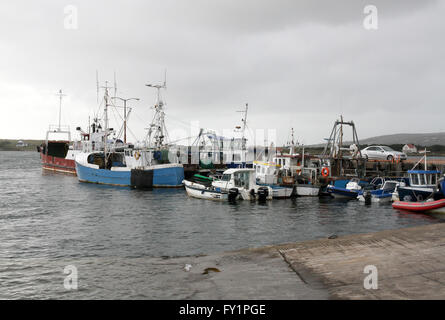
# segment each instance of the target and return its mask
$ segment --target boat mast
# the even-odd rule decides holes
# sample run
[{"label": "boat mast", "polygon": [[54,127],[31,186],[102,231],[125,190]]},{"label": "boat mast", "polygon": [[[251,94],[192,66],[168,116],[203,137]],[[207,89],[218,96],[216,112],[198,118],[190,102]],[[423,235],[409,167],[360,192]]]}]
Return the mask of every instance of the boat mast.
[{"label": "boat mast", "polygon": [[246,103],[245,106],[245,110],[239,111],[237,112],[241,112],[244,113],[244,117],[242,119],[243,126],[242,131],[242,149],[244,150],[246,149],[246,145],[245,132],[247,125],[247,119],[248,107],[248,103]]},{"label": "boat mast", "polygon": [[58,127],[58,131],[61,131],[61,114],[62,104],[62,100],[63,96],[65,96],[67,95],[62,93],[62,89],[60,89],[58,93],[55,95],[59,96],[59,118]]},{"label": "boat mast", "polygon": [[107,154],[108,150],[107,146],[108,136],[108,108],[109,104],[108,93],[108,83],[109,82],[105,81],[105,85],[103,88],[105,89],[104,98],[104,127],[105,125],[104,134],[104,160],[105,168],[107,168]]},{"label": "boat mast", "polygon": [[[149,130],[147,135],[148,145],[150,147],[160,148],[164,143],[164,138],[168,135],[165,124],[164,102],[162,100],[161,93],[161,89],[167,89],[166,82],[166,72],[165,74],[164,81],[162,85],[145,84],[148,87],[155,88],[157,91],[157,96],[156,103],[154,107],[155,113],[152,123],[150,125]],[[153,134],[153,140],[151,139]]]}]

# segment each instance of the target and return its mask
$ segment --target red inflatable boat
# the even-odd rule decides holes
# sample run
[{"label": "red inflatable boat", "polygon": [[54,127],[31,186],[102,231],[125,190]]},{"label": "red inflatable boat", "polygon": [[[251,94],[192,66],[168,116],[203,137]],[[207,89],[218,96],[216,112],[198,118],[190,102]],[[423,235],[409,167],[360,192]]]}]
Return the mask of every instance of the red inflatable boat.
[{"label": "red inflatable boat", "polygon": [[397,201],[392,204],[392,205],[394,209],[398,209],[417,212],[436,212],[445,213],[445,199],[441,199],[441,200],[434,201],[416,202],[409,202]]}]

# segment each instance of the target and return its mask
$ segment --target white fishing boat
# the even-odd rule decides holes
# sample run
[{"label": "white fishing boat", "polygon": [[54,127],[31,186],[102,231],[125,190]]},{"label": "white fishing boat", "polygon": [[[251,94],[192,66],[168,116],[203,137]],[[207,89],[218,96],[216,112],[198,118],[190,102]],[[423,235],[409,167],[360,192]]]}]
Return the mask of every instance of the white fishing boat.
[{"label": "white fishing boat", "polygon": [[214,180],[209,184],[200,183],[187,180],[183,181],[188,196],[201,199],[220,200],[226,200],[233,201],[238,199],[247,200],[256,200],[263,201],[272,199],[273,192],[271,187],[258,185],[255,180],[255,172],[253,169],[239,168],[233,168],[224,171],[221,179]]},{"label": "white fishing boat", "polygon": [[320,186],[318,183],[318,169],[310,167],[302,167],[301,174],[296,177],[296,194],[299,196],[309,196],[314,197],[319,196],[320,190]]},{"label": "white fishing boat", "polygon": [[273,198],[281,199],[286,198],[290,198],[294,193],[294,188],[292,185],[288,186],[280,185],[278,183],[278,176],[281,165],[276,164],[275,162],[269,161],[266,162],[262,161],[254,161],[254,168],[256,177],[256,181],[258,185],[270,187],[272,190],[272,194]]}]

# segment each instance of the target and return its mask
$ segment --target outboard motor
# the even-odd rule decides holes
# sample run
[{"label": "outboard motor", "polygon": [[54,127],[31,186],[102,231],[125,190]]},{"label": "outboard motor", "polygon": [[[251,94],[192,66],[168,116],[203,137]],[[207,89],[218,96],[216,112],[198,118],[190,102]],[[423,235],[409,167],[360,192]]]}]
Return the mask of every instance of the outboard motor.
[{"label": "outboard motor", "polygon": [[266,201],[266,200],[269,195],[269,191],[267,187],[260,187],[257,192],[258,198],[258,200],[262,202]]},{"label": "outboard motor", "polygon": [[251,200],[255,200],[256,196],[255,194],[255,190],[253,189],[251,189],[250,192]]},{"label": "outboard motor", "polygon": [[370,191],[369,190],[365,190],[367,191],[364,191],[363,196],[365,200],[365,204],[367,205],[371,204],[371,202],[372,196]]},{"label": "outboard motor", "polygon": [[294,184],[290,197],[291,198],[296,198],[297,196],[297,188]]},{"label": "outboard motor", "polygon": [[230,188],[228,194],[228,198],[229,202],[235,202],[239,194],[239,190],[236,188]]}]

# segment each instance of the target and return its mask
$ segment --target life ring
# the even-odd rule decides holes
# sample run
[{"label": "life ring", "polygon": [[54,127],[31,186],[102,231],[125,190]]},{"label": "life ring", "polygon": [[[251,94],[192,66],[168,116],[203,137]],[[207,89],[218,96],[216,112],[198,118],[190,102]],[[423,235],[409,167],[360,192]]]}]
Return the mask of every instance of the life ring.
[{"label": "life ring", "polygon": [[136,151],[138,152],[135,152],[134,156],[136,160],[139,160],[140,156],[140,152]]},{"label": "life ring", "polygon": [[328,177],[329,175],[329,168],[327,167],[323,167],[321,171],[322,176],[324,177]]}]

